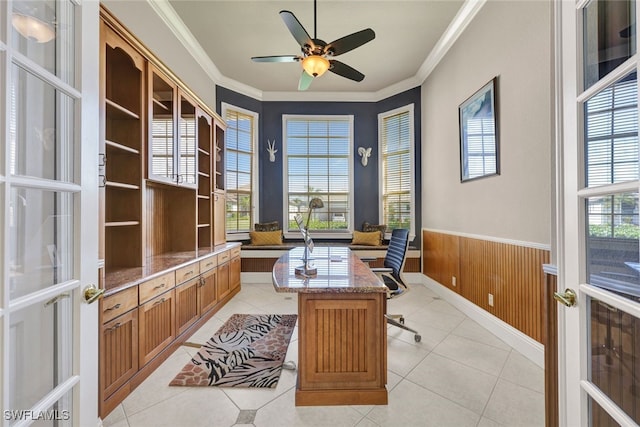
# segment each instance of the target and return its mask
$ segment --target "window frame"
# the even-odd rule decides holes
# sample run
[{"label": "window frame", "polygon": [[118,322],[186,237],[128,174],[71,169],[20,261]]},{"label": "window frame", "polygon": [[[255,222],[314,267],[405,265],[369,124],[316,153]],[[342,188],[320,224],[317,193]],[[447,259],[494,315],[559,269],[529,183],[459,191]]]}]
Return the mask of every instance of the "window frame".
[{"label": "window frame", "polygon": [[[258,222],[259,214],[259,154],[258,150],[259,132],[259,113],[228,103],[221,102],[221,114],[224,122],[227,123],[226,116],[229,110],[244,114],[252,117],[254,131],[252,137],[252,147],[251,186],[251,198],[252,204],[250,212],[250,230],[253,230],[254,223]],[[249,231],[235,231],[229,232],[226,226],[225,220],[225,232],[227,241],[233,241],[246,240],[250,238]],[[228,184],[225,191],[227,195],[230,193]],[[228,148],[226,142],[226,133],[225,135],[225,152]],[[225,216],[227,211],[225,204]],[[227,173],[225,163],[225,174]]]},{"label": "window frame", "polygon": [[283,180],[283,200],[282,211],[284,215],[282,228],[285,238],[301,238],[300,231],[296,228],[289,229],[288,210],[289,188],[287,132],[287,124],[288,120],[347,120],[349,124],[348,160],[349,170],[348,177],[349,181],[348,202],[349,206],[348,221],[348,226],[345,230],[325,231],[314,231],[310,233],[315,238],[348,239],[352,238],[354,227],[354,212],[355,208],[354,187],[354,115],[341,114],[331,115],[320,115],[306,114],[302,115],[290,114],[283,114],[282,117]]},{"label": "window frame", "polygon": [[[384,213],[385,186],[384,165],[385,157],[383,151],[383,123],[386,118],[407,112],[409,116],[409,121],[410,149],[409,153],[410,159],[410,179],[411,183],[410,196],[410,202],[411,222],[409,230],[409,237],[412,242],[416,235],[415,226],[416,228],[416,213],[415,196],[416,190],[415,179],[416,175],[415,152],[415,105],[412,103],[407,105],[383,112],[378,114],[378,156],[379,186],[378,192],[379,214],[379,224],[385,224]],[[390,238],[392,229],[389,229],[385,235],[386,239]]]}]

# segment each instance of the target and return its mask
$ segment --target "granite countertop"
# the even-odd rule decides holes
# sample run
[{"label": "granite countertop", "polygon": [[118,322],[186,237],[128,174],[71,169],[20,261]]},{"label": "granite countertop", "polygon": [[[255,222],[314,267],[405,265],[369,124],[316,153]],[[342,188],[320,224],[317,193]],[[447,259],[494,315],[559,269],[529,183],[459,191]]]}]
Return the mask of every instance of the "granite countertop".
[{"label": "granite countertop", "polygon": [[305,277],[295,274],[295,268],[301,265],[304,248],[295,248],[280,257],[274,265],[272,276],[274,289],[278,292],[329,293],[355,293],[386,292],[387,288],[382,282],[370,269],[367,264],[361,261],[348,247],[321,247],[315,249],[311,255],[309,263],[317,268],[318,272],[316,276],[310,277]]},{"label": "granite countertop", "polygon": [[105,295],[107,296],[130,287],[135,286],[142,282],[153,278],[194,262],[196,262],[209,256],[215,255],[241,245],[238,243],[231,242],[214,247],[212,250],[205,250],[177,252],[169,253],[151,257],[147,259],[144,267],[120,268],[105,271]]}]

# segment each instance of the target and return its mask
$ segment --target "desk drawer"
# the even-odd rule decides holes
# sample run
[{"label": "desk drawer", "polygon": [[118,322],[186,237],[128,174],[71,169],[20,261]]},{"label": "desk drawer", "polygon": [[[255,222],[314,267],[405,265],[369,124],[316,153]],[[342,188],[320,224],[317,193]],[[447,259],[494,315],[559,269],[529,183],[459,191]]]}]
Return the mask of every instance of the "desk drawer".
[{"label": "desk drawer", "polygon": [[184,267],[180,268],[175,271],[175,283],[178,284],[182,283],[199,275],[200,273],[199,263],[195,262]]},{"label": "desk drawer", "polygon": [[140,304],[143,304],[154,297],[174,287],[175,285],[175,276],[174,272],[170,272],[156,278],[143,283],[139,285],[139,296]]},{"label": "desk drawer", "polygon": [[229,251],[225,251],[223,252],[222,252],[217,255],[218,261],[218,265],[228,262],[230,258],[230,253]]},{"label": "desk drawer", "polygon": [[114,294],[104,298],[102,302],[102,322],[106,323],[120,315],[129,311],[138,306],[138,290],[135,286]]},{"label": "desk drawer", "polygon": [[216,267],[218,262],[216,257],[218,256],[214,255],[204,259],[199,262],[200,270],[201,274],[211,269]]},{"label": "desk drawer", "polygon": [[230,256],[231,258],[240,257],[241,253],[241,247],[237,247],[230,250]]}]

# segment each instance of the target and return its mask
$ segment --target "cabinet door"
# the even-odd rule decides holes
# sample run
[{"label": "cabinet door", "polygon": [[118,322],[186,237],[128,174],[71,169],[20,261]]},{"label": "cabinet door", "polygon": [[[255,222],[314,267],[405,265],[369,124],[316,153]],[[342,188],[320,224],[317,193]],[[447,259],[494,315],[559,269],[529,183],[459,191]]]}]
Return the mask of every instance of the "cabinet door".
[{"label": "cabinet door", "polygon": [[170,343],[175,337],[175,290],[171,290],[149,301],[138,308],[139,323],[139,365],[143,366],[152,359]]},{"label": "cabinet door", "polygon": [[226,198],[224,192],[215,192],[214,197],[214,245],[218,245],[226,243]]},{"label": "cabinet door", "polygon": [[231,290],[234,290],[240,286],[241,280],[241,257],[235,257],[230,261],[229,274],[229,286]]},{"label": "cabinet door", "polygon": [[200,313],[203,315],[213,308],[216,304],[217,300],[217,291],[216,287],[217,275],[217,268],[215,268],[206,272],[201,275],[201,280],[199,300],[200,304]]},{"label": "cabinet door", "polygon": [[156,69],[150,65],[149,78],[150,110],[149,131],[149,144],[148,157],[149,161],[148,174],[149,179],[176,184],[178,177],[175,154],[176,128],[176,97],[177,89],[175,84]]},{"label": "cabinet door", "polygon": [[230,291],[230,284],[229,280],[230,264],[229,262],[218,266],[217,280],[218,300],[220,300],[228,295]]},{"label": "cabinet door", "polygon": [[193,324],[197,321],[200,316],[199,292],[198,291],[201,281],[201,277],[196,277],[176,287],[176,323],[177,335],[181,334]]},{"label": "cabinet door", "polygon": [[196,188],[197,167],[196,164],[197,135],[196,118],[196,103],[179,91],[179,109],[178,136],[176,149],[178,170],[177,175],[177,180],[178,184],[194,188]]},{"label": "cabinet door", "polygon": [[102,400],[106,399],[136,373],[138,369],[138,313],[135,309],[122,315],[103,325],[101,329],[100,366],[100,381],[102,392]]}]

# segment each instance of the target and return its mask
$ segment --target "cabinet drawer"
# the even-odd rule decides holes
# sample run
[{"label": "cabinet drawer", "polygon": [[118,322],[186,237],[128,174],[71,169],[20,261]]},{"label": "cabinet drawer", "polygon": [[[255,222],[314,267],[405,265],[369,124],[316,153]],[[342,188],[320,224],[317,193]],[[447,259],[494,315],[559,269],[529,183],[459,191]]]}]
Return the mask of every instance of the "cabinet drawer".
[{"label": "cabinet drawer", "polygon": [[230,250],[230,256],[231,258],[240,257],[241,253],[241,248],[239,247],[237,247]]},{"label": "cabinet drawer", "polygon": [[140,304],[142,304],[154,297],[174,287],[175,285],[175,276],[174,272],[171,272],[150,280],[139,285],[139,296]]},{"label": "cabinet drawer", "polygon": [[202,260],[199,262],[200,272],[203,273],[217,266],[217,257],[218,256],[214,255]]},{"label": "cabinet drawer", "polygon": [[102,302],[102,322],[106,323],[118,316],[138,306],[138,290],[135,286],[104,298]]},{"label": "cabinet drawer", "polygon": [[177,285],[184,282],[195,277],[200,274],[200,270],[198,262],[193,262],[195,263],[180,268],[175,271],[175,281]]},{"label": "cabinet drawer", "polygon": [[230,253],[229,251],[225,251],[220,253],[217,255],[219,265],[229,261],[230,257]]}]

